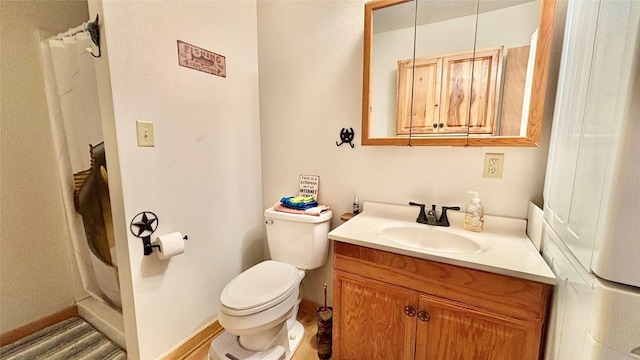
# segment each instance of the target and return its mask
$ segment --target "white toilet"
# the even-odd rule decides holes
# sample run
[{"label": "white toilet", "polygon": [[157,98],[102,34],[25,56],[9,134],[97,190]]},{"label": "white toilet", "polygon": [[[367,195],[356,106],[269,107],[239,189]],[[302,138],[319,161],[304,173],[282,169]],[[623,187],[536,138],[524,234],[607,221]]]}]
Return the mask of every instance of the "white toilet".
[{"label": "white toilet", "polygon": [[304,334],[304,328],[296,319],[299,304],[301,299],[300,284],[307,270],[315,269],[325,264],[328,258],[329,241],[327,236],[332,215],[331,211],[324,212],[319,216],[293,214],[275,211],[270,208],[265,211],[267,238],[272,260],[262,262],[245,271],[230,281],[223,290],[220,299],[221,304],[218,320],[221,326],[228,332],[239,337],[239,344],[243,349],[256,352],[266,350],[279,345],[283,347],[286,353],[286,359],[290,359],[299,346]]}]

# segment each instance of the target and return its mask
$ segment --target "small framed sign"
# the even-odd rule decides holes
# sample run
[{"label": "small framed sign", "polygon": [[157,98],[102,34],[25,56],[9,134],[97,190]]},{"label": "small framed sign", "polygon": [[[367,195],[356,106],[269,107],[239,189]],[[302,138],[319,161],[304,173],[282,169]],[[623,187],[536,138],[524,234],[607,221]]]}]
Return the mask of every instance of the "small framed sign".
[{"label": "small framed sign", "polygon": [[223,56],[196,46],[177,40],[178,49],[179,65],[185,67],[226,78],[226,58]]},{"label": "small framed sign", "polygon": [[302,173],[299,177],[299,184],[300,182],[299,191],[299,196],[312,196],[317,202],[318,194],[319,180],[319,176],[315,175],[302,175]]}]

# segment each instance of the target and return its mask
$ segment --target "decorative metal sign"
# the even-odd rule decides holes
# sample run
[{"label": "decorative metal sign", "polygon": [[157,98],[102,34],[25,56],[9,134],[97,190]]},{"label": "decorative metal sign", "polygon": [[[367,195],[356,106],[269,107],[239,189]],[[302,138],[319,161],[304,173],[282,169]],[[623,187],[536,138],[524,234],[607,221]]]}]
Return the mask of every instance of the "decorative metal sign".
[{"label": "decorative metal sign", "polygon": [[226,58],[223,56],[201,48],[181,41],[177,40],[178,49],[179,65],[185,67],[204,72],[226,78]]}]

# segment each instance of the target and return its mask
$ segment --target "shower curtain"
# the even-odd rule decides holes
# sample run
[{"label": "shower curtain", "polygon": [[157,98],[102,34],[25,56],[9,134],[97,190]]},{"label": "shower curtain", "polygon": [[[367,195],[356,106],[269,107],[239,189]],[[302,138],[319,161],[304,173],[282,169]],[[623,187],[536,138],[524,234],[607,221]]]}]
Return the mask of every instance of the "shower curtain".
[{"label": "shower curtain", "polygon": [[83,286],[89,294],[110,304],[119,310],[121,306],[115,249],[113,238],[104,153],[100,108],[98,98],[98,90],[93,57],[86,51],[92,44],[89,34],[84,31],[74,35],[48,39],[42,43],[42,55],[50,117],[54,140],[55,154],[58,165],[69,233]]}]

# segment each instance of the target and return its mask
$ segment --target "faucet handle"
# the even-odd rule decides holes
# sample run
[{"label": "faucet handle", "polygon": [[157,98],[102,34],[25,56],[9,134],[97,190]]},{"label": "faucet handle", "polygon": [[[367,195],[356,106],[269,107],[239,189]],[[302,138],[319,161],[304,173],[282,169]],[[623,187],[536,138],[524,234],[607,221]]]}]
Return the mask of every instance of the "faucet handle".
[{"label": "faucet handle", "polygon": [[420,212],[418,217],[416,220],[416,222],[424,224],[428,223],[427,222],[427,217],[425,211],[425,204],[422,204],[413,202],[409,202],[409,205],[414,206],[419,206],[420,208]]},{"label": "faucet handle", "polygon": [[452,207],[448,207],[442,206],[443,211],[450,210],[454,210],[459,211],[461,208],[458,206]]},{"label": "faucet handle", "polygon": [[447,210],[460,210],[459,206],[454,207],[450,207],[442,206],[442,210],[441,215],[439,220],[438,218],[437,224],[438,226],[442,226],[446,227],[450,226],[450,224],[447,215]]}]

